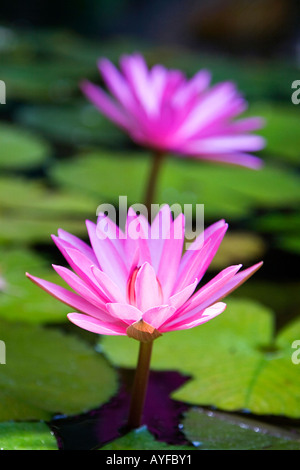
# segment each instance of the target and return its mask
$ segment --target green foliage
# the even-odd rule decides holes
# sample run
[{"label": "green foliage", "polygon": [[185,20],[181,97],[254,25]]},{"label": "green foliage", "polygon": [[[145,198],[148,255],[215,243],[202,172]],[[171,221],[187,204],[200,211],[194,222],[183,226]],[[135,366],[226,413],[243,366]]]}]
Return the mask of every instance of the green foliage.
[{"label": "green foliage", "polygon": [[[254,301],[231,299],[224,313],[215,319],[196,328],[189,330],[167,333],[154,342],[152,369],[167,370],[178,370],[192,379],[172,394],[173,398],[193,404],[212,405],[224,410],[247,410],[256,414],[284,415],[293,418],[300,418],[300,370],[291,360],[292,350],[291,345],[295,338],[300,337],[300,321],[296,320],[275,336],[274,331],[274,316],[272,311]],[[101,344],[109,358],[116,365],[126,367],[135,367],[138,343],[133,340],[122,338],[104,337]]]},{"label": "green foliage", "polygon": [[1,338],[6,348],[6,364],[1,365],[0,386],[0,421],[16,420],[20,421],[33,420],[49,420],[54,414],[76,414],[99,406],[104,403],[115,393],[117,386],[116,374],[105,359],[83,341],[72,335],[63,333],[55,329],[17,323],[11,323],[1,320]]},{"label": "green foliage", "polygon": [[44,422],[22,422],[18,423],[10,422],[5,422],[0,424],[0,446],[1,450],[58,450],[58,448],[56,440],[49,428]]},{"label": "green foliage", "polygon": [[199,450],[300,450],[300,438],[297,438],[297,434],[285,432],[279,428],[261,423],[242,416],[227,415],[223,413],[207,411],[200,409],[194,408],[187,413],[183,423],[183,429],[186,436],[196,445]]}]

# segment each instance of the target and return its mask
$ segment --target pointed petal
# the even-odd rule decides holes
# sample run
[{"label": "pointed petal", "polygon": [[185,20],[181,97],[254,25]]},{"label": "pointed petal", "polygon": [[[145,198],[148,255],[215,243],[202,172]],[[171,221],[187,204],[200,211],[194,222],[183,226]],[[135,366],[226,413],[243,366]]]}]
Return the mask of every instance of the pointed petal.
[{"label": "pointed petal", "polygon": [[108,303],[107,305],[107,309],[111,315],[120,320],[125,322],[125,323],[130,325],[135,322],[140,320],[142,318],[142,314],[140,310],[133,306],[128,304],[112,303]]},{"label": "pointed petal", "polygon": [[175,322],[178,321],[189,322],[193,321],[198,318],[200,312],[214,304],[230,294],[234,290],[247,280],[251,276],[261,267],[263,263],[261,262],[239,273],[228,279],[224,286],[222,282],[219,284],[220,288],[215,287],[211,295],[205,296],[205,286],[203,287],[204,299],[205,300],[201,301],[201,294],[194,302],[191,298],[191,304],[189,304],[176,314]]},{"label": "pointed petal", "polygon": [[171,226],[169,237],[165,241],[162,252],[159,266],[157,274],[157,277],[162,287],[164,298],[165,300],[171,295],[177,275],[181,259],[184,240],[184,231],[185,219],[183,214],[179,214]]},{"label": "pointed petal", "polygon": [[45,280],[36,277],[26,273],[27,277],[33,281],[37,285],[43,289],[51,295],[62,302],[81,312],[94,317],[102,321],[109,321],[110,319],[109,315],[104,311],[98,308],[80,296],[60,286]]},{"label": "pointed petal", "polygon": [[176,323],[171,320],[170,322],[166,322],[160,329],[161,332],[175,331],[178,330],[189,329],[200,325],[210,320],[216,316],[224,312],[226,308],[226,303],[219,302],[200,312],[199,311],[198,317],[193,319],[192,321],[179,321]]},{"label": "pointed petal", "polygon": [[153,307],[160,305],[162,301],[162,297],[161,292],[156,276],[154,269],[150,264],[146,262],[141,267],[138,272],[135,283],[136,304],[138,309],[139,309],[143,312]]},{"label": "pointed petal", "polygon": [[108,324],[87,315],[75,313],[69,313],[67,316],[70,321],[77,326],[83,329],[97,334],[104,335],[126,335],[126,326],[124,323],[124,327],[117,326],[112,324]]},{"label": "pointed petal", "polygon": [[219,273],[212,279],[195,293],[178,312],[178,316],[182,315],[203,303],[204,302],[209,299],[222,288],[232,279],[242,266],[241,263],[240,265],[236,265],[226,268]]},{"label": "pointed petal", "polygon": [[182,260],[182,264],[180,267],[176,281],[175,286],[176,291],[182,290],[186,286],[192,282],[196,277],[200,282],[208,267],[216,253],[229,225],[226,224],[215,231],[211,235],[200,249],[191,251],[185,253],[186,257]]},{"label": "pointed petal", "polygon": [[92,290],[89,287],[84,281],[71,271],[65,267],[53,265],[53,267],[55,270],[66,283],[77,293],[91,303],[97,307],[101,309],[105,309],[105,305],[106,303],[104,298],[99,291],[98,295]]},{"label": "pointed petal", "polygon": [[111,240],[107,238],[101,239],[98,235],[100,228],[93,223],[87,220],[87,228],[92,246],[99,263],[101,270],[107,274],[119,287],[122,292],[125,293],[126,286],[128,274],[128,271],[125,265],[122,257],[120,256]]},{"label": "pointed petal", "polygon": [[145,321],[153,327],[159,330],[161,325],[166,322],[169,318],[173,316],[173,315],[176,310],[174,307],[167,305],[162,305],[154,307],[153,307],[146,311],[143,315],[143,320]]},{"label": "pointed petal", "polygon": [[97,265],[98,263],[95,255],[91,247],[86,243],[81,240],[77,237],[69,233],[62,229],[58,229],[58,234],[59,238],[69,243],[72,247],[76,248],[80,251],[86,256],[91,259],[92,263]]},{"label": "pointed petal", "polygon": [[179,270],[179,275],[185,267],[191,262],[191,258],[194,256],[196,251],[202,249],[204,245],[208,240],[216,235],[219,231],[221,229],[227,230],[228,224],[224,221],[226,220],[222,219],[212,224],[205,229],[204,232],[199,235],[190,245],[186,251],[183,255],[181,260]]},{"label": "pointed petal", "polygon": [[109,276],[95,266],[92,266],[91,270],[102,292],[106,299],[106,304],[109,300],[109,302],[116,302],[125,303],[126,299],[117,285],[113,282]]},{"label": "pointed petal", "polygon": [[185,304],[185,303],[191,296],[195,290],[196,287],[198,283],[198,279],[194,279],[196,280],[190,284],[183,289],[172,296],[170,297],[169,301],[170,305],[178,309]]},{"label": "pointed petal", "polygon": [[172,222],[173,222],[171,211],[169,206],[166,203],[159,211],[155,217],[151,224],[151,235],[148,243],[150,248],[152,264],[157,274],[160,263],[164,244],[169,235]]},{"label": "pointed petal", "polygon": [[84,81],[81,85],[81,90],[92,103],[110,120],[127,131],[129,130],[129,124],[128,117],[124,113],[112,99],[99,87],[95,85],[88,81]]}]

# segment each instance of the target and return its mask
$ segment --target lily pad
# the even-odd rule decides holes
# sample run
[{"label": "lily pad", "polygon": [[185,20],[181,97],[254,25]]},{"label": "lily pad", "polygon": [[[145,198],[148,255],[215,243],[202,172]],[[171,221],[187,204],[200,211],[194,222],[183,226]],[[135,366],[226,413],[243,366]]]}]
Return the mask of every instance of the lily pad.
[{"label": "lily pad", "polygon": [[52,139],[57,142],[61,142],[70,145],[84,145],[91,144],[113,146],[125,144],[130,140],[118,128],[111,123],[93,106],[84,102],[82,103],[60,106],[27,106],[20,108],[16,114],[16,118],[20,123],[29,127]]},{"label": "lily pad", "polygon": [[85,342],[74,336],[52,329],[6,322],[1,319],[1,338],[6,347],[6,365],[1,365],[0,386],[0,405],[0,421],[17,420],[49,420],[54,414],[76,414],[99,406],[108,400],[115,392],[117,388],[117,380],[116,375],[103,356],[98,353]]},{"label": "lily pad", "polygon": [[58,450],[56,439],[47,425],[42,422],[21,422],[17,423],[13,422],[0,423],[0,446],[1,450]]},{"label": "lily pad", "polygon": [[50,154],[51,150],[49,145],[45,140],[31,132],[15,125],[0,123],[0,168],[5,169],[16,170],[32,168],[42,164]]},{"label": "lily pad", "polygon": [[299,165],[300,161],[300,146],[299,123],[299,111],[296,106],[291,103],[289,105],[285,105],[272,102],[252,103],[249,110],[249,115],[257,115],[263,117],[266,123],[265,127],[259,132],[266,140],[267,144],[264,152],[273,158],[295,164]]},{"label": "lily pad", "polygon": [[[300,336],[300,321],[296,320],[274,336],[274,315],[271,310],[254,301],[238,299],[227,299],[227,310],[220,316],[196,328],[189,330],[167,333],[154,342],[152,369],[175,370],[191,376],[191,380],[172,394],[173,398],[190,403],[201,405],[212,405],[224,410],[230,411],[247,409],[253,413],[262,414],[284,415],[293,418],[300,417],[300,369],[291,362],[291,343]],[[101,344],[109,358],[114,364],[125,367],[135,367],[138,353],[138,343],[127,338],[117,338],[104,337]]]},{"label": "lily pad", "polygon": [[[241,218],[259,208],[277,208],[298,205],[300,198],[300,181],[298,176],[291,171],[267,163],[261,171],[255,171],[244,168],[232,167],[188,159],[171,157],[166,160],[160,175],[155,203],[204,204],[205,213],[206,217],[220,217]],[[67,161],[57,163],[50,171],[50,177],[58,184],[64,187],[75,188],[85,194],[99,195],[108,202],[118,203],[118,196],[127,196],[129,204],[144,202],[145,187],[151,163],[150,155],[142,152],[133,154],[112,152],[105,150],[100,150],[90,153],[82,154]]]},{"label": "lily pad", "polygon": [[24,245],[30,243],[50,242],[51,233],[57,233],[57,228],[62,228],[76,235],[86,235],[85,219],[90,218],[95,218],[97,207],[100,202],[99,199],[80,194],[74,191],[50,189],[39,181],[32,181],[20,178],[14,178],[0,178],[0,244],[12,244],[17,242]]},{"label": "lily pad", "polygon": [[[124,436],[117,439],[107,444],[99,449],[103,451],[112,450],[133,450],[131,451],[140,450],[195,450],[192,445],[188,446],[183,445],[181,446],[171,445],[164,442],[157,441],[153,435],[149,432],[146,426],[142,427],[130,432]],[[154,460],[151,462],[154,464]],[[158,463],[158,459],[156,463]]]},{"label": "lily pad", "polygon": [[255,421],[252,419],[229,415],[223,413],[204,410],[198,408],[194,408],[187,412],[183,424],[183,430],[188,439],[196,445],[199,450],[300,450],[300,434],[299,438],[291,433],[285,433],[282,429]]},{"label": "lily pad", "polygon": [[0,317],[8,320],[34,324],[49,323],[61,323],[66,322],[66,315],[70,312],[70,308],[50,296],[30,281],[25,275],[26,271],[65,287],[61,279],[50,267],[51,263],[39,256],[33,251],[23,249],[14,249],[8,250],[0,247],[0,273],[3,280],[3,286],[0,298]]}]

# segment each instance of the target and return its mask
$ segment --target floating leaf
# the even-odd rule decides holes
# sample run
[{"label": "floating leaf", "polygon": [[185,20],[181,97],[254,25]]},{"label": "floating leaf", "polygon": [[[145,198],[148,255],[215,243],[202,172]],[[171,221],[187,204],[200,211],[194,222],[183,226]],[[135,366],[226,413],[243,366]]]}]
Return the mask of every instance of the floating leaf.
[{"label": "floating leaf", "polygon": [[[300,369],[291,362],[291,343],[300,336],[300,321],[296,321],[274,337],[274,320],[272,311],[254,301],[237,299],[227,300],[227,308],[223,314],[199,327],[177,332],[167,333],[155,341],[152,365],[153,369],[176,370],[191,376],[191,380],[172,395],[173,398],[187,402],[202,405],[212,405],[228,411],[246,409],[257,414],[285,415],[291,417],[300,417]],[[102,338],[102,346],[111,361],[118,365],[126,367],[135,367],[138,351],[135,342],[125,337],[116,339],[106,337]]]},{"label": "floating leaf", "polygon": [[62,228],[77,235],[86,235],[85,219],[90,218],[95,218],[97,206],[101,202],[96,197],[92,198],[72,191],[47,189],[40,181],[31,181],[19,178],[0,178],[0,244],[9,244],[17,242],[23,244],[43,242],[51,242],[50,237],[52,233],[57,233],[57,228]]},{"label": "floating leaf", "polygon": [[32,168],[43,163],[50,154],[50,145],[40,137],[32,133],[17,126],[5,123],[0,123],[0,169],[14,169],[16,170]]},{"label": "floating leaf", "polygon": [[0,423],[0,446],[1,450],[58,450],[58,448],[56,440],[48,426],[42,422],[19,422],[17,423],[13,422]]},{"label": "floating leaf", "polygon": [[183,424],[183,429],[187,438],[196,445],[199,450],[300,450],[300,437],[294,436],[290,433],[286,433],[279,428],[267,425],[241,416],[237,417],[218,412],[207,411],[202,409],[194,408],[187,412]]},{"label": "floating leaf", "polygon": [[299,165],[300,161],[300,146],[299,123],[299,111],[295,105],[294,106],[290,100],[290,105],[285,105],[268,102],[251,104],[250,109],[248,114],[262,116],[265,120],[265,127],[259,132],[266,140],[267,144],[264,152],[274,158]]},{"label": "floating leaf", "polygon": [[110,146],[122,145],[128,141],[126,135],[120,131],[117,127],[112,124],[94,107],[86,103],[81,104],[75,104],[64,106],[26,106],[17,111],[16,118],[20,123],[36,130],[55,141],[75,145],[98,144]]},{"label": "floating leaf", "polygon": [[34,252],[29,250],[13,249],[9,250],[0,248],[0,272],[4,282],[4,287],[0,296],[0,317],[12,321],[18,321],[26,323],[45,323],[66,322],[66,314],[70,312],[70,308],[50,296],[40,289],[27,278],[24,274],[27,272],[55,283],[65,286],[61,281],[60,277],[50,268],[51,263],[39,256]]},{"label": "floating leaf", "polygon": [[[152,434],[148,431],[147,427],[143,426],[143,427],[137,429],[107,444],[98,450],[105,450],[103,451],[112,450],[196,450],[191,446],[180,446],[172,445],[157,441]],[[154,460],[151,462],[154,464]],[[158,463],[158,459],[156,463]]]},{"label": "floating leaf", "polygon": [[6,364],[1,366],[0,385],[0,417],[0,421],[41,419],[47,420],[55,414],[73,414],[83,412],[99,406],[105,402],[115,393],[117,386],[116,375],[103,356],[96,352],[84,342],[74,336],[65,334],[57,330],[6,322],[1,319],[1,339],[5,342],[7,359]]},{"label": "floating leaf", "polygon": [[[241,217],[257,208],[269,208],[284,207],[299,203],[300,197],[300,181],[297,175],[282,168],[277,168],[268,164],[260,171],[255,171],[244,168],[226,166],[188,159],[170,157],[165,163],[160,176],[155,202],[160,204],[164,203],[195,204],[204,204],[205,215],[209,217]],[[97,195],[109,202],[117,202],[120,195],[127,196],[129,204],[144,202],[144,183],[147,179],[147,174],[150,170],[151,158],[148,154],[140,153],[132,155],[104,150],[91,153],[83,154],[64,162],[60,162],[51,169],[50,174],[54,181],[63,186],[75,188],[85,194]]]}]

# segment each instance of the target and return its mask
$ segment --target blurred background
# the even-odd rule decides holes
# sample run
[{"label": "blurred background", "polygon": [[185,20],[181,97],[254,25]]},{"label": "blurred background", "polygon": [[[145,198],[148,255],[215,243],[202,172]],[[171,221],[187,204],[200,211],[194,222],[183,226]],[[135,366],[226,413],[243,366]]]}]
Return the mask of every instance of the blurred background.
[{"label": "blurred background", "polygon": [[[233,80],[250,104],[246,114],[264,116],[267,126],[259,133],[267,138],[267,146],[259,155],[266,162],[261,172],[178,159],[170,155],[160,177],[156,203],[205,204],[205,225],[226,217],[230,228],[218,253],[210,268],[209,276],[230,264],[243,263],[246,267],[264,258],[264,267],[232,296],[258,302],[272,311],[274,322],[274,335],[299,317],[300,204],[300,137],[299,126],[300,106],[292,103],[292,83],[300,78],[300,3],[296,0],[213,0],[209,2],[193,0],[85,0],[40,2],[15,0],[0,5],[0,79],[6,83],[6,104],[0,104],[0,320],[0,339],[6,340],[14,327],[63,327],[81,335],[70,325],[66,326],[66,314],[69,310],[30,284],[24,275],[25,270],[57,283],[50,265],[62,261],[49,236],[60,227],[86,239],[85,219],[95,220],[96,208],[103,202],[118,203],[118,195],[127,195],[129,204],[142,201],[151,158],[147,151],[136,146],[88,103],[79,90],[80,79],[88,78],[101,85],[96,65],[97,58],[105,56],[117,64],[120,55],[138,50],[144,54],[149,64],[162,63],[171,68],[181,68],[189,77],[203,67],[212,70],[213,83]],[[35,410],[42,408],[40,395],[29,413],[14,406],[0,409],[0,421],[41,417]],[[13,370],[7,366],[3,379],[5,396],[17,387],[19,378],[12,380]],[[88,397],[84,397],[70,410],[62,404],[58,411],[81,412]],[[292,379],[300,391],[299,366],[293,369]],[[300,412],[293,404],[293,411],[285,414],[300,417]],[[35,358],[28,358],[28,368],[34,370]],[[58,409],[49,405],[46,416]],[[24,349],[13,359],[24,357]],[[32,390],[29,376],[27,390]]]}]

